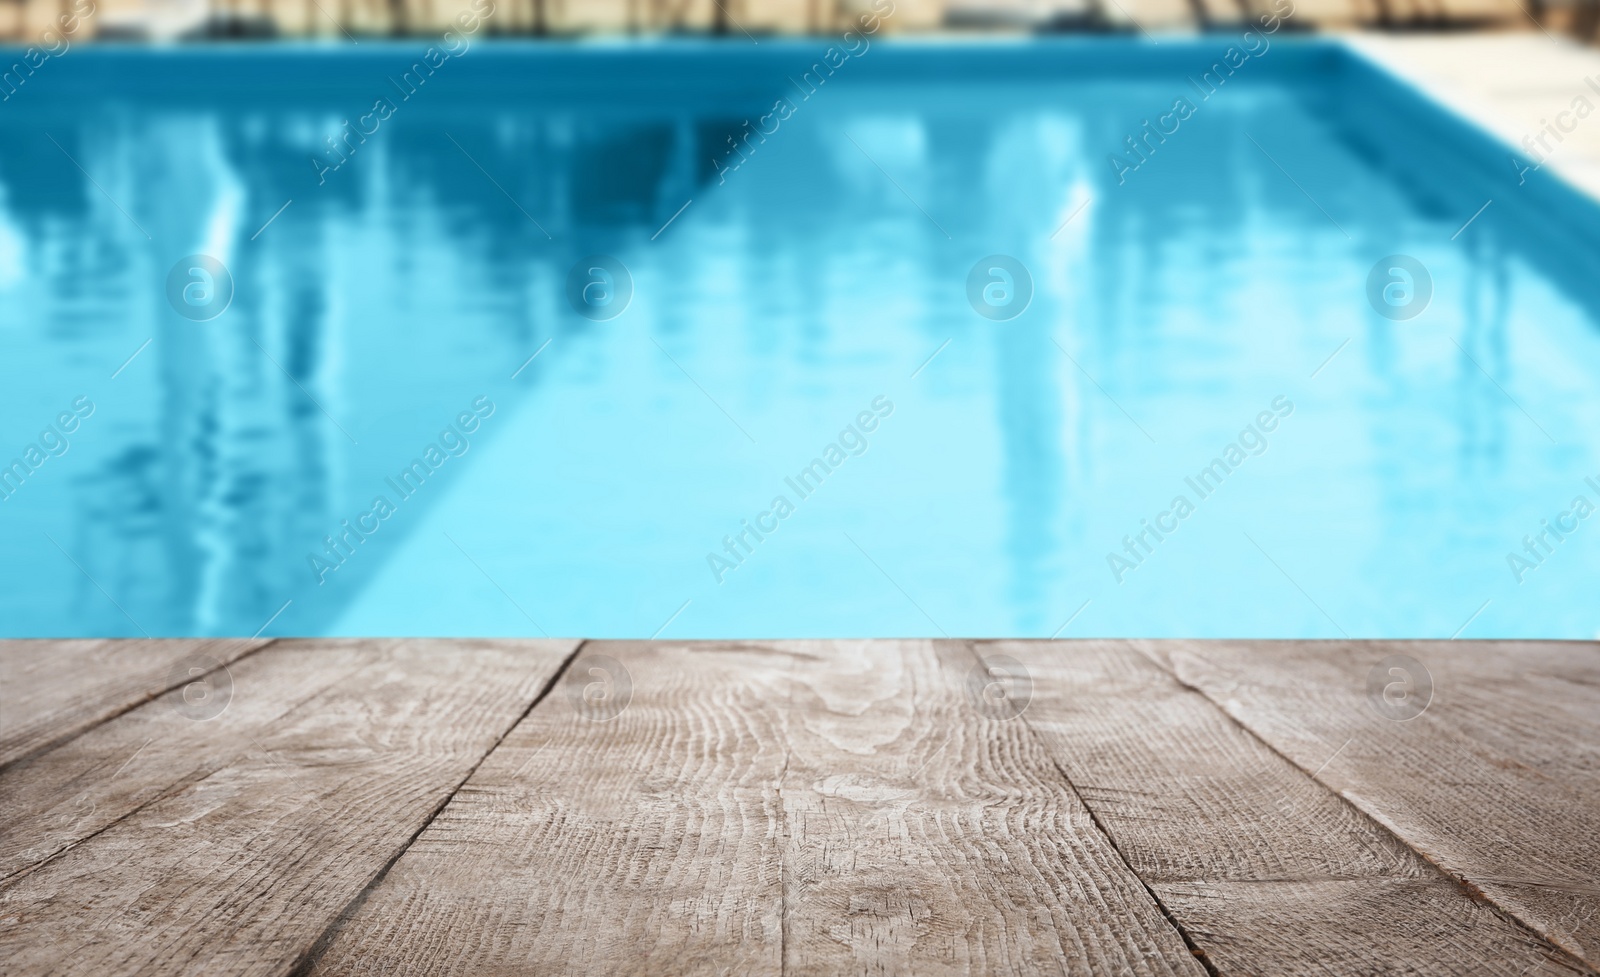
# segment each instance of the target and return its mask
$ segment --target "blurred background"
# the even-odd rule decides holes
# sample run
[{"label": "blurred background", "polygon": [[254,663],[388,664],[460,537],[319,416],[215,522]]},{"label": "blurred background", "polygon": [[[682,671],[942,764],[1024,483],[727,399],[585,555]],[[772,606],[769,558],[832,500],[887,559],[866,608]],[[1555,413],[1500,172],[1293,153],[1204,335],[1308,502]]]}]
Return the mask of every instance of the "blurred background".
[{"label": "blurred background", "polygon": [[[137,39],[304,37],[335,39],[441,33],[468,3],[457,0],[96,0],[94,17],[82,37]],[[869,0],[501,0],[490,32],[529,36],[685,33],[757,37],[774,34],[818,34],[848,29],[870,6]],[[1271,9],[1270,0],[897,0],[895,16],[885,26],[886,31],[911,34],[938,31],[1173,31],[1218,29],[1251,20]],[[1591,41],[1600,23],[1599,0],[1301,0],[1295,4],[1297,29],[1485,30],[1549,30]],[[0,38],[29,39],[55,27],[58,17],[72,8],[69,0],[0,0]]]},{"label": "blurred background", "polygon": [[[1,1],[0,209],[0,632],[8,636],[330,634],[673,636],[1085,635],[1318,637],[1593,637],[1596,531],[1563,546],[1525,542],[1600,490],[1599,123],[1595,0],[1560,6],[1517,0],[613,0]],[[787,485],[878,397],[895,406],[826,485],[802,496]],[[1189,483],[1281,397],[1283,419],[1221,491],[1201,493]],[[1168,516],[1177,492],[1204,506],[1175,536],[1132,542]],[[580,287],[601,266],[630,298],[600,315]],[[998,259],[1014,269],[1001,310],[980,287]],[[446,441],[442,432],[479,399],[493,415]],[[429,459],[426,490],[401,493],[393,480]],[[803,507],[772,534],[775,493]],[[181,286],[209,267],[204,309]],[[47,436],[48,425],[81,399],[85,415]]]}]

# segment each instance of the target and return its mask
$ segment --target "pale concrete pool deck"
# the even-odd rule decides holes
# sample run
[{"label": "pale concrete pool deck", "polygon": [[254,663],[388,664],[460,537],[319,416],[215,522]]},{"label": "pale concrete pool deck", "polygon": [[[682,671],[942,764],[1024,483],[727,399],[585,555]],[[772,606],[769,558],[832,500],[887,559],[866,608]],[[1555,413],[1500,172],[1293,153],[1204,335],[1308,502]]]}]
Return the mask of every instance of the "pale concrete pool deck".
[{"label": "pale concrete pool deck", "polygon": [[[1350,47],[1507,144],[1506,166],[1514,187],[1516,170],[1509,155],[1514,151],[1524,165],[1537,164],[1595,199],[1600,200],[1600,50],[1537,31],[1485,34],[1407,35],[1350,34],[1340,36]],[[1573,105],[1581,97],[1594,113],[1580,118]]]}]

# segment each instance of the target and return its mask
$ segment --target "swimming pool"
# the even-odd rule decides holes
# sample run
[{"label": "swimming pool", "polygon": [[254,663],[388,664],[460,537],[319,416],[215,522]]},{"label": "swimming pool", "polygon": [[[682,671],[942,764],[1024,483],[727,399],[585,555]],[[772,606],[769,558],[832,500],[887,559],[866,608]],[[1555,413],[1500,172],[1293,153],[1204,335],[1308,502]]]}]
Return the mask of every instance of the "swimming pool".
[{"label": "swimming pool", "polygon": [[1280,38],[1209,79],[1233,39],[869,44],[831,55],[814,43],[640,43],[553,48],[483,40],[429,63],[418,47],[75,50],[41,66],[0,108],[0,460],[14,458],[0,506],[0,631],[7,635],[396,634],[637,636],[1595,636],[1600,527],[1574,500],[1600,501],[1600,294],[1593,284],[1598,212],[1542,173],[1520,186],[1504,152],[1335,44]]}]

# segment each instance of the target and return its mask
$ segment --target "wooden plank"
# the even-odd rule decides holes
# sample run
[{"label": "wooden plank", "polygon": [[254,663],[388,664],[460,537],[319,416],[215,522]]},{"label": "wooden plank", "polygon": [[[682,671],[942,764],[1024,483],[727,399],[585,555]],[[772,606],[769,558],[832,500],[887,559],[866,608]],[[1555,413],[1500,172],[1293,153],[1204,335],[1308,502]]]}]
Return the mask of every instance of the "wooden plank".
[{"label": "wooden plank", "polygon": [[[1574,642],[1385,642],[1206,643],[1153,643],[1148,651],[1303,769],[1316,769],[1326,742],[1350,744],[1317,778],[1449,872],[1472,885],[1556,944],[1600,968],[1600,768],[1600,645]],[[1424,712],[1407,722],[1385,719],[1368,698],[1368,678],[1384,658],[1399,653],[1422,663],[1434,693]]]},{"label": "wooden plank", "polygon": [[191,666],[206,671],[232,663],[269,643],[271,639],[247,640],[10,640],[0,641],[0,769],[26,756],[50,747],[141,703],[202,677],[191,673]]},{"label": "wooden plank", "polygon": [[[330,924],[409,842],[551,681],[575,643],[412,640],[389,643],[374,660],[299,703],[267,728],[255,747],[205,776],[146,804],[63,853],[0,887],[0,929],[7,941],[8,974],[283,974],[292,970]],[[301,656],[274,654],[273,667],[304,667]],[[168,708],[167,703],[149,703],[140,710]]]},{"label": "wooden plank", "polygon": [[[600,644],[585,652],[613,657],[603,670],[631,675],[632,704],[611,723],[584,722],[567,696],[552,696],[523,722],[331,938],[308,972],[314,975],[457,973],[748,975],[787,973],[1049,974],[1086,972],[1202,975],[1204,971],[1068,790],[1023,724],[980,716],[964,686],[971,668],[963,649],[938,654],[928,641],[711,645]],[[581,657],[572,670],[585,682],[589,665]]]},{"label": "wooden plank", "polygon": [[103,830],[149,802],[205,778],[258,747],[275,722],[313,696],[383,658],[385,643],[370,641],[281,642],[190,685],[186,685],[54,748],[0,770],[0,882]]},{"label": "wooden plank", "polygon": [[[1129,642],[980,642],[977,654],[1012,656],[1028,670],[1034,691],[1025,716],[1127,860],[1220,973],[1403,973],[1411,975],[1564,974],[1586,972],[1582,965],[1444,875],[1377,823],[1310,777],[1306,771],[1341,770],[1358,746],[1339,733],[1306,731],[1295,767],[1202,696],[1181,684]],[[1290,708],[1284,722],[1302,724],[1304,709]],[[1476,806],[1462,815],[1483,817]]]},{"label": "wooden plank", "polygon": [[1028,728],[1002,701],[982,697],[1004,690],[1005,676],[974,675],[976,662],[963,646],[921,640],[780,644],[797,655],[789,736],[791,752],[782,794],[787,837],[785,974],[1192,974],[1205,974],[1178,933],[1093,821]]},{"label": "wooden plank", "polygon": [[[642,644],[588,644],[555,691],[514,730],[329,940],[309,974],[653,974],[755,977],[779,972],[782,949],[782,841],[778,787],[785,756],[781,724],[786,696],[787,657],[763,647]],[[579,709],[586,687],[595,708]]]}]

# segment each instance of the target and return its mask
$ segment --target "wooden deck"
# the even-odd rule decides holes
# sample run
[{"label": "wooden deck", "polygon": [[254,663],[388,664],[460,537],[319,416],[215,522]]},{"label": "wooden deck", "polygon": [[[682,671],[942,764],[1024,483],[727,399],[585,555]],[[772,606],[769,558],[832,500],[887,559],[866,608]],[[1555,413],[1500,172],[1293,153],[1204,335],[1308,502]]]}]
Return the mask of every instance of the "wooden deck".
[{"label": "wooden deck", "polygon": [[0,642],[0,970],[7,974],[513,975],[1012,974],[1593,975],[1600,964],[1600,645],[1589,643],[960,642],[924,641],[733,643],[418,640]]}]

